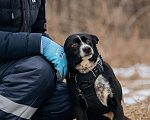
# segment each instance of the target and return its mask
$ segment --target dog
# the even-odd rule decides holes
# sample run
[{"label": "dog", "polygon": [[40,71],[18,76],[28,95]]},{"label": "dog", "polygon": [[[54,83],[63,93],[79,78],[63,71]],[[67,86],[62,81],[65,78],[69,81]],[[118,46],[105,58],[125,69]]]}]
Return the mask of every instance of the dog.
[{"label": "dog", "polygon": [[125,120],[129,119],[124,116],[124,114],[122,104],[122,90],[121,86],[119,82],[115,76],[113,71],[109,64],[107,62],[103,61],[101,56],[98,52],[96,45],[97,44],[99,40],[97,36],[91,34],[83,33],[76,33],[78,34],[73,34],[68,37],[65,42],[64,47],[64,48],[66,55],[68,66],[68,74],[66,78],[69,92],[72,100],[74,109],[76,114],[77,120]]}]

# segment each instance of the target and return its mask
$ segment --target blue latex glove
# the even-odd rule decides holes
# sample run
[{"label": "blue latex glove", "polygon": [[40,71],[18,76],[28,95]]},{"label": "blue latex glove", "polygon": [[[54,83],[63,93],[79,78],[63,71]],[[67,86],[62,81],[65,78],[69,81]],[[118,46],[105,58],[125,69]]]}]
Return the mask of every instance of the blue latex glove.
[{"label": "blue latex glove", "polygon": [[[57,73],[57,76],[59,80],[63,80],[66,75],[67,71],[67,62],[66,55],[64,51],[63,47],[61,47],[61,46],[50,39],[46,37],[42,36],[42,42],[43,54],[46,58],[47,59],[53,63],[54,63],[55,67],[59,73]],[[62,78],[59,78],[60,77]]]}]

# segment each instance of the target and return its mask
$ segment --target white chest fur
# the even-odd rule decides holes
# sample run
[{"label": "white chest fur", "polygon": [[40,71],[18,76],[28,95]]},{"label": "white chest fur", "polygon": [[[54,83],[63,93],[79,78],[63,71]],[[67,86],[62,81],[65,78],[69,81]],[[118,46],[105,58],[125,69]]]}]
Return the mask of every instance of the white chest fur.
[{"label": "white chest fur", "polygon": [[96,93],[99,99],[102,103],[103,105],[107,106],[107,100],[108,96],[113,97],[113,94],[108,81],[101,75],[99,75],[95,82],[95,87]]},{"label": "white chest fur", "polygon": [[93,62],[89,61],[89,58],[93,57],[91,56],[83,58],[83,61],[79,64],[76,66],[76,69],[81,73],[86,73],[93,69],[99,60],[99,57],[98,57],[96,62]]}]

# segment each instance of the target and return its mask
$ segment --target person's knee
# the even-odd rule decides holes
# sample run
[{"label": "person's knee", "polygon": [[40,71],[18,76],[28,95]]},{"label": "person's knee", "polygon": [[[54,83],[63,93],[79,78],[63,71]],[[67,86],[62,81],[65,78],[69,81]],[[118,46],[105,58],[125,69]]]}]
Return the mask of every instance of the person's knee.
[{"label": "person's knee", "polygon": [[[14,104],[12,108],[11,108],[15,113],[15,111],[17,107],[19,108],[20,106],[20,110],[23,110],[23,112],[27,111],[26,113],[32,109],[27,110],[21,109],[22,105],[18,106],[15,105],[19,104],[17,103],[29,106],[35,108],[39,108],[44,101],[51,95],[54,90],[55,86],[55,80],[56,82],[55,75],[55,71],[52,65],[46,60],[40,56],[34,56],[30,57],[27,57],[17,61],[18,60],[13,61],[12,63],[8,65],[7,70],[5,70],[5,73],[9,73],[3,79],[3,83],[0,85],[3,87],[0,87],[1,95],[7,99],[8,97],[10,102],[11,101],[12,101],[11,104]],[[8,107],[9,109],[9,104]]]},{"label": "person's knee", "polygon": [[54,87],[56,76],[55,70],[52,64],[49,62],[44,58],[40,56],[34,56],[32,57],[31,57],[25,60],[23,64],[24,64],[24,66],[28,67],[28,71],[32,70],[31,71],[29,74],[31,78],[32,77],[33,80],[34,78],[34,84],[39,86],[40,89],[40,87],[43,88],[47,87],[53,89]]},{"label": "person's knee", "polygon": [[36,68],[35,72],[39,75],[40,79],[38,80],[39,84],[41,83],[47,85],[48,85],[49,82],[51,84],[49,85],[54,85],[55,80],[56,76],[55,70],[52,64],[42,57],[40,56],[36,56],[32,58],[34,63],[34,65]]}]

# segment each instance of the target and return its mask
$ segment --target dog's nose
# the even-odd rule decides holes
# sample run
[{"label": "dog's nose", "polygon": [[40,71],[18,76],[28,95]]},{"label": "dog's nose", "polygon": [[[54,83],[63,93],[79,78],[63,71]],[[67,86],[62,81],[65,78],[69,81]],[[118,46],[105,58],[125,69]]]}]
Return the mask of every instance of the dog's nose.
[{"label": "dog's nose", "polygon": [[86,54],[90,54],[91,52],[91,48],[89,47],[84,47],[83,50]]}]

